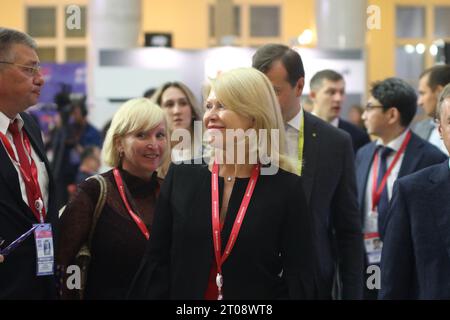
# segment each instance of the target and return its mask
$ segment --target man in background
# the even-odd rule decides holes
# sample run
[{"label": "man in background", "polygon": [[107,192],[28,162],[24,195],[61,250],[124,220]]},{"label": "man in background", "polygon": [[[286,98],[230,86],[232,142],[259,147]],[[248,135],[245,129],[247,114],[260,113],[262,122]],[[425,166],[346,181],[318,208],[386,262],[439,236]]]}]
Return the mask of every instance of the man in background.
[{"label": "man in background", "polygon": [[450,65],[440,65],[429,68],[422,73],[419,80],[419,97],[418,102],[419,106],[423,108],[427,118],[419,122],[413,127],[413,131],[422,138],[428,141],[439,148],[443,152],[448,155],[448,152],[440,138],[438,130],[438,126],[435,121],[437,99],[442,90],[450,81]]},{"label": "man in background", "polygon": [[[376,141],[366,145],[359,150],[356,157],[356,173],[361,216],[365,240],[366,258],[366,266],[379,265],[382,251],[382,246],[375,247],[373,244],[383,240],[384,227],[394,182],[398,178],[443,161],[446,157],[439,149],[412,133],[409,127],[417,109],[417,97],[413,88],[403,80],[396,78],[389,78],[373,84],[365,111],[362,116],[369,133],[379,137]],[[366,286],[364,299],[376,299],[378,294],[376,289],[369,290],[369,286]]]},{"label": "man in background", "polygon": [[326,69],[318,72],[313,76],[310,82],[310,97],[313,102],[313,108],[312,113],[332,125],[347,132],[352,137],[353,147],[355,154],[359,148],[370,142],[370,138],[366,132],[351,123],[340,118],[341,113],[345,96],[345,82],[343,76],[337,72],[333,70]]},{"label": "man in background", "polygon": [[318,263],[318,298],[323,299],[358,299],[362,297],[363,242],[361,228],[361,220],[358,213],[354,160],[351,138],[347,133],[332,126],[302,109],[300,101],[304,85],[304,69],[300,54],[286,46],[278,44],[268,44],[258,49],[253,58],[253,67],[265,73],[271,82],[277,95],[285,124],[287,153],[300,164],[298,174],[302,176],[304,191],[313,217]]}]

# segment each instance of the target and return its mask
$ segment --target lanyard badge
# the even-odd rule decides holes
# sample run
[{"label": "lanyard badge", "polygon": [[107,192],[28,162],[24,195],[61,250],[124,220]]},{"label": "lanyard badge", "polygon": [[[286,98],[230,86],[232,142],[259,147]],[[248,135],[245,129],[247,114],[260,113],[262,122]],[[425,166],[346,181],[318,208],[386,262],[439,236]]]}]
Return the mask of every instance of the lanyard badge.
[{"label": "lanyard badge", "polygon": [[382,248],[383,245],[378,233],[379,232],[376,232],[372,233],[366,233],[364,236],[364,240],[367,257],[369,265],[375,264],[379,264],[381,260],[381,256]]},{"label": "lanyard badge", "polygon": [[37,276],[44,276],[53,274],[54,266],[54,249],[53,242],[52,229],[50,224],[36,224],[32,226],[35,228],[34,231],[36,247],[37,265]]},{"label": "lanyard badge", "polygon": [[229,256],[238,237],[239,232],[252,196],[257,181],[260,173],[260,165],[254,165],[249,182],[237,215],[233,225],[231,233],[223,255],[221,253],[221,232],[219,212],[219,202],[218,173],[219,169],[218,164],[214,162],[212,170],[211,179],[212,220],[212,228],[214,251],[217,268],[216,283],[218,290],[218,295],[217,300],[223,300],[223,284],[224,282],[222,270],[222,265]]}]

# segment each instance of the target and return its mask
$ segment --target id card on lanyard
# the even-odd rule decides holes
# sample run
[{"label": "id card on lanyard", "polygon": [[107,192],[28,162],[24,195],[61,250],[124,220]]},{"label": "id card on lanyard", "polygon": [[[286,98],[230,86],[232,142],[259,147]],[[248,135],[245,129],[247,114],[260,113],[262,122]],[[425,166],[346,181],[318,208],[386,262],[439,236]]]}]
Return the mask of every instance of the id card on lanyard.
[{"label": "id card on lanyard", "polygon": [[383,191],[386,186],[387,181],[393,169],[403,153],[404,153],[411,137],[411,131],[408,132],[399,150],[395,155],[393,160],[386,172],[379,186],[377,188],[378,174],[378,169],[379,159],[378,152],[375,153],[373,164],[372,191],[372,206],[371,211],[368,217],[368,225],[367,230],[364,235],[364,239],[365,247],[369,264],[376,264],[380,263],[381,259],[382,246],[383,246],[378,230],[378,210],[377,208]]},{"label": "id card on lanyard", "polygon": [[53,274],[54,266],[54,249],[53,242],[52,229],[50,224],[37,224],[32,226],[36,229],[34,229],[34,233],[36,246],[37,268],[37,276],[44,276]]},{"label": "id card on lanyard", "polygon": [[238,237],[238,235],[248,207],[253,194],[254,189],[260,173],[260,166],[256,165],[253,167],[250,179],[248,183],[246,191],[233,225],[231,233],[223,255],[221,253],[221,233],[219,211],[219,198],[218,175],[219,169],[218,165],[215,161],[212,168],[211,181],[212,221],[212,228],[214,252],[217,268],[216,283],[218,290],[218,295],[217,300],[223,300],[223,289],[224,282],[222,270],[222,266],[230,254]]}]

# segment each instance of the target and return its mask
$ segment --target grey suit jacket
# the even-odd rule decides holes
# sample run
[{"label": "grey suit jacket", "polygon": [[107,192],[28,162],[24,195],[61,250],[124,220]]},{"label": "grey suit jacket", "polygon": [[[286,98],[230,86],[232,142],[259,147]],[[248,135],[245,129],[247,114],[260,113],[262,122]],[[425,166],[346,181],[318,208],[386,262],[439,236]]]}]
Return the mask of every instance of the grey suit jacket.
[{"label": "grey suit jacket", "polygon": [[418,136],[427,141],[428,141],[433,129],[435,128],[433,124],[431,119],[428,118],[418,122],[412,127],[412,131],[418,135]]}]

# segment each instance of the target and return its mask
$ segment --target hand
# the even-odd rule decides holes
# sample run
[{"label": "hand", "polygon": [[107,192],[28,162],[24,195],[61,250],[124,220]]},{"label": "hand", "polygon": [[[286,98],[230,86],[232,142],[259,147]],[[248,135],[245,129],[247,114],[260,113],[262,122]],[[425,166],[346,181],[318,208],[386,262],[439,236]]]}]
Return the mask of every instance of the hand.
[{"label": "hand", "polygon": [[4,258],[1,254],[0,256],[0,262],[1,264],[4,260]]}]

